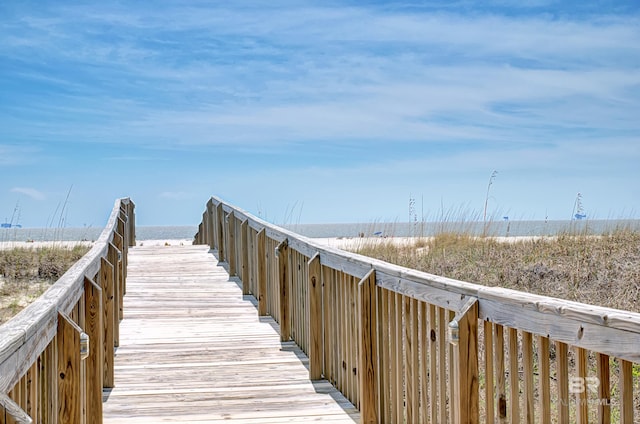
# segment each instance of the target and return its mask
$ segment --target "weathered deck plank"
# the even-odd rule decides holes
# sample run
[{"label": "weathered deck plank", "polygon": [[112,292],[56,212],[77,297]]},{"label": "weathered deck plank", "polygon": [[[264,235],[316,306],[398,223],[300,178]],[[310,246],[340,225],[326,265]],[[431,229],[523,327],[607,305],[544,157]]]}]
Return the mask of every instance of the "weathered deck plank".
[{"label": "weathered deck plank", "polygon": [[129,255],[125,317],[120,326],[120,346],[117,351],[115,366],[115,388],[104,396],[104,423],[201,422],[222,422],[271,423],[316,421],[353,423],[359,421],[359,414],[352,404],[326,381],[312,383],[308,378],[308,359],[294,343],[281,343],[276,324],[271,318],[258,318],[254,297],[242,295],[242,291],[204,246],[151,246],[130,248]]}]

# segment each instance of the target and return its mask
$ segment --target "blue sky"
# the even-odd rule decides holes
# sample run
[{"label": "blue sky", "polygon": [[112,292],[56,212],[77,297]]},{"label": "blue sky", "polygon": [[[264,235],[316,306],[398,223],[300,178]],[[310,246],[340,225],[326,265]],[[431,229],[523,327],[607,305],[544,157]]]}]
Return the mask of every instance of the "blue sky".
[{"label": "blue sky", "polygon": [[591,218],[640,218],[640,5],[635,1],[498,1],[480,2],[273,1],[233,2],[189,1],[99,2],[6,0],[0,4],[0,218],[10,219],[17,204],[23,226],[42,227],[55,220],[70,190],[63,219],[66,226],[103,226],[116,197],[129,196],[136,202],[139,225],[196,225],[209,195],[215,195],[278,224],[408,220],[410,197],[429,221],[444,211],[474,215],[482,213],[491,172],[497,170],[489,195],[488,212],[517,219],[570,219],[578,192],[586,213]]}]

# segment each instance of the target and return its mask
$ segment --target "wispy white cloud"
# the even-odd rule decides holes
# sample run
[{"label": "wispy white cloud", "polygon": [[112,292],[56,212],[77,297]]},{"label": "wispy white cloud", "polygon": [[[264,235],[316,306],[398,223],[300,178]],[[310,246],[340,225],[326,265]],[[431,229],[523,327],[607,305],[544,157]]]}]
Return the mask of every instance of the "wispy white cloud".
[{"label": "wispy white cloud", "polygon": [[10,191],[14,193],[16,193],[23,194],[35,200],[45,200],[46,198],[45,194],[38,190],[34,188],[24,187],[15,187],[10,190]]},{"label": "wispy white cloud", "polygon": [[29,144],[18,145],[16,144],[0,144],[0,167],[13,167],[31,163],[35,157],[39,155],[39,149]]},{"label": "wispy white cloud", "polygon": [[[491,139],[535,138],[538,132],[528,133],[521,128],[557,128],[562,131],[587,121],[593,129],[608,130],[612,123],[602,117],[623,113],[623,128],[638,129],[630,119],[640,108],[634,89],[638,84],[636,57],[640,57],[638,17],[607,16],[569,19],[544,16],[504,16],[487,13],[464,15],[452,12],[407,13],[360,7],[239,8],[162,4],[157,8],[132,8],[127,6],[53,7],[53,18],[24,17],[37,54],[48,56],[48,51],[78,67],[75,74],[53,74],[32,70],[21,77],[47,80],[66,91],[58,96],[64,104],[36,104],[42,113],[68,118],[44,123],[35,130],[103,142],[106,127],[113,139],[144,144],[165,144],[277,143],[290,140],[315,142],[324,138],[396,140]],[[21,43],[9,43],[2,49],[14,58],[34,54]],[[86,72],[93,68],[100,73],[83,82]],[[70,115],[83,122],[69,127]]]}]

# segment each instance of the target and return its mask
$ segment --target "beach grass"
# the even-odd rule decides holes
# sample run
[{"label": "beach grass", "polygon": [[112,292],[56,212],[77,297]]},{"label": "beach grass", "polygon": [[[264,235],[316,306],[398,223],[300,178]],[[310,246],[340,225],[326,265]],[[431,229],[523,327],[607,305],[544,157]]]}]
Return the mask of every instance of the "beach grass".
[{"label": "beach grass", "polygon": [[619,229],[606,234],[596,235],[565,233],[550,237],[499,238],[474,236],[467,233],[444,232],[428,238],[417,238],[410,243],[395,244],[392,240],[357,244],[352,250],[358,253],[410,268],[459,280],[490,286],[496,286],[569,300],[630,311],[640,312],[640,232],[627,229]]},{"label": "beach grass", "polygon": [[65,246],[54,246],[27,248],[20,247],[11,249],[0,250],[0,324],[7,321],[34,300],[38,298],[46,289],[56,281],[91,248],[87,245]]}]

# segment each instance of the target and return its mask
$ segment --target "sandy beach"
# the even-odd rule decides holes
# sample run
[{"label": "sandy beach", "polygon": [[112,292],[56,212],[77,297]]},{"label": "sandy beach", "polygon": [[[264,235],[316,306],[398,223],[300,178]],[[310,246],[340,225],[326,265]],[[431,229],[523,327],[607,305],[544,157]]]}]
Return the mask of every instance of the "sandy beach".
[{"label": "sandy beach", "polygon": [[7,241],[5,242],[0,242],[0,250],[5,250],[18,248],[27,249],[34,249],[50,247],[55,247],[72,248],[76,246],[91,246],[95,243],[91,241],[21,241]]},{"label": "sandy beach", "polygon": [[[34,249],[51,247],[64,248],[72,248],[76,246],[93,246],[94,242],[92,241],[28,241],[7,241],[5,242],[0,242],[0,250],[5,250],[17,248],[28,249]],[[169,245],[173,246],[180,245],[191,245],[194,240],[188,239],[160,239],[156,240],[143,240],[137,241],[136,245],[140,246],[144,245],[149,246],[156,246]]]},{"label": "sandy beach", "polygon": [[[429,237],[327,237],[325,238],[313,238],[311,239],[323,245],[335,248],[349,250],[353,250],[363,246],[369,246],[388,243],[398,246],[410,246],[420,239],[428,241]],[[30,248],[35,249],[49,247],[57,247],[72,248],[79,245],[86,246],[91,246],[95,243],[90,241],[7,241],[5,242],[0,242],[0,250],[4,250],[16,248]],[[140,240],[136,241],[137,246],[166,246],[192,245],[194,240],[184,238],[182,239],[162,239]],[[543,238],[550,238],[550,236],[512,236],[510,237],[493,237],[494,240],[501,242],[509,242],[528,241]]]},{"label": "sandy beach", "polygon": [[[360,247],[367,246],[375,246],[381,244],[391,244],[397,246],[413,246],[417,241],[422,240],[426,242],[432,239],[432,237],[336,237],[333,238],[314,238],[314,240],[324,245],[331,247],[348,250],[354,250]],[[506,243],[513,243],[523,241],[531,241],[539,239],[550,239],[556,236],[515,236],[505,237],[490,237],[496,241]]]},{"label": "sandy beach", "polygon": [[136,242],[136,246],[172,246],[193,245],[193,239],[158,239],[156,240],[139,240]]}]

